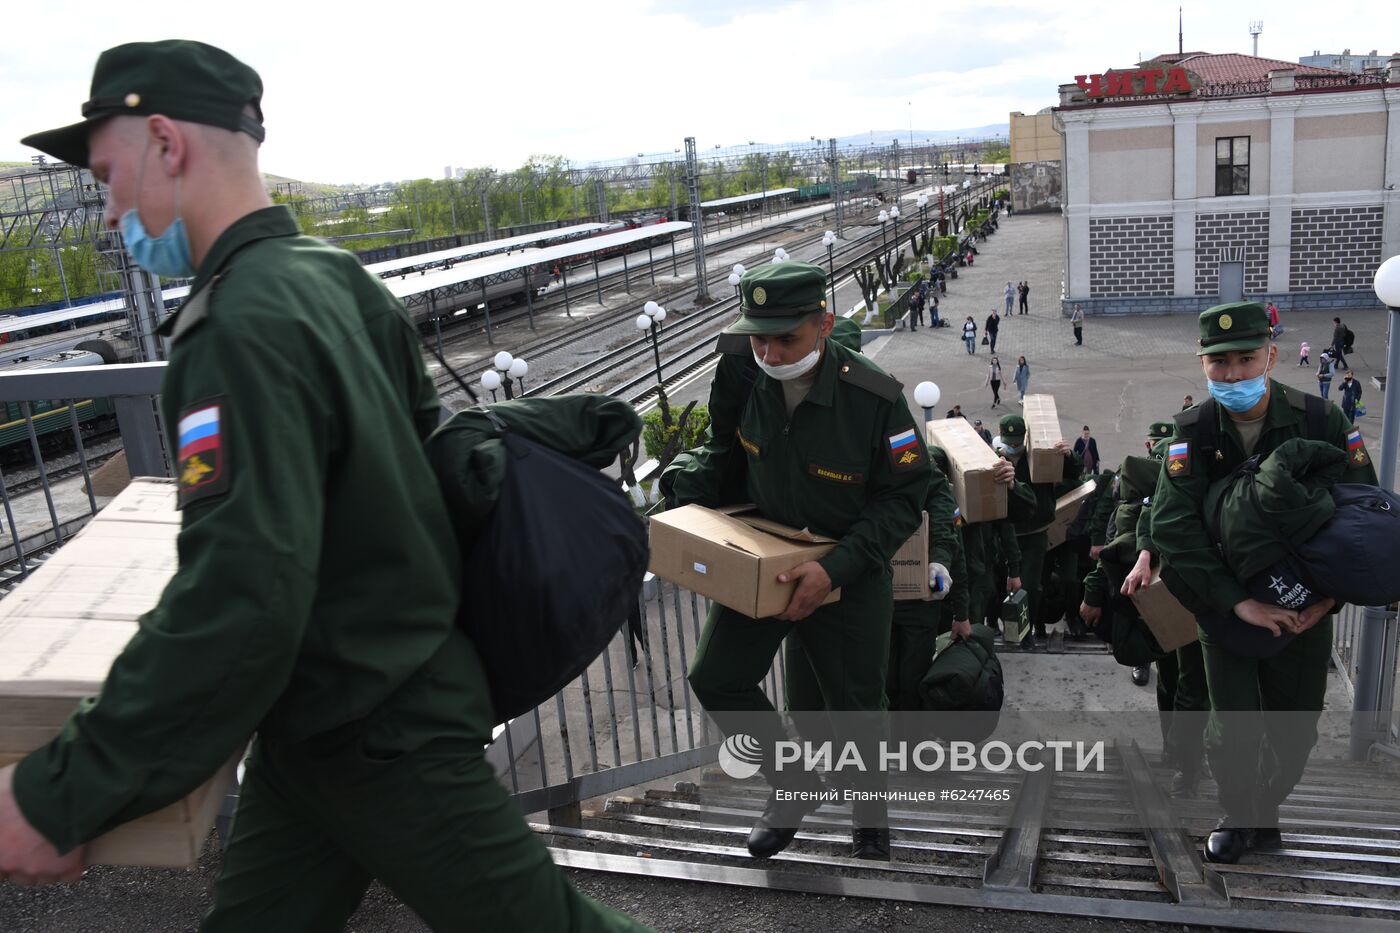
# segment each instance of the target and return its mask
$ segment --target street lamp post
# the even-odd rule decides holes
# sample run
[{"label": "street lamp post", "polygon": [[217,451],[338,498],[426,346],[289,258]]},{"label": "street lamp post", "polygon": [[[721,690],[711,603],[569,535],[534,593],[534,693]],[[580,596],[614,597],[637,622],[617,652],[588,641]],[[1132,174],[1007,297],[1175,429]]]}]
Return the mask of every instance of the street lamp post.
[{"label": "street lamp post", "polygon": [[888,245],[886,237],[885,226],[891,217],[887,211],[881,210],[877,218],[881,226],[882,242],[882,251],[887,251]]},{"label": "street lamp post", "polygon": [[889,215],[894,223],[894,242],[896,249],[898,249],[899,233],[899,220],[900,212],[897,204],[890,208]]},{"label": "street lamp post", "polygon": [[836,285],[834,277],[834,247],[837,237],[833,231],[827,230],[824,234],[822,242],[828,252],[829,280],[832,295],[830,309],[834,312],[836,308]]},{"label": "street lamp post", "polygon": [[662,365],[659,353],[658,326],[666,317],[667,311],[654,301],[649,301],[644,305],[643,313],[636,318],[635,323],[639,330],[650,332],[653,348],[656,368],[658,387],[662,386]]},{"label": "street lamp post", "polygon": [[923,409],[926,424],[935,418],[934,410],[942,396],[938,385],[930,381],[923,381],[916,386],[914,392],[915,400]]},{"label": "street lamp post", "polygon": [[740,297],[740,284],[742,277],[746,270],[742,264],[735,264],[728,278],[728,282],[735,290],[736,299]]},{"label": "street lamp post", "polygon": [[489,370],[483,374],[481,379],[483,387],[491,391],[495,401],[495,388],[501,388],[507,400],[513,399],[515,394],[511,381],[512,377],[519,380],[521,394],[524,394],[523,378],[528,371],[528,365],[523,358],[516,358],[506,351],[499,351],[493,359],[494,371]]},{"label": "street lamp post", "polygon": [[[1388,710],[1394,699],[1385,697],[1384,665],[1395,665],[1386,648],[1395,644],[1397,621],[1382,607],[1366,607],[1358,636],[1356,655],[1358,666],[1353,697],[1353,717],[1350,747],[1351,758],[1359,760],[1367,759],[1372,743],[1386,740],[1388,729]],[[1384,261],[1375,274],[1373,284],[1376,295],[1389,309],[1387,353],[1378,480],[1382,489],[1395,492],[1398,446],[1400,442],[1400,255]]]}]

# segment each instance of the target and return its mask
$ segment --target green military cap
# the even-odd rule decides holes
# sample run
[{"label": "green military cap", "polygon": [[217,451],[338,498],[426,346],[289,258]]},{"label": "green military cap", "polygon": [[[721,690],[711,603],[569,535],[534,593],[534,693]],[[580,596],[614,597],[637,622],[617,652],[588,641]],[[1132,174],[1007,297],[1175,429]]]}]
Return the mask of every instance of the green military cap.
[{"label": "green military cap", "polygon": [[999,420],[999,433],[1003,439],[1024,437],[1026,432],[1026,424],[1024,419],[1021,415],[1013,414],[1006,414]]},{"label": "green military cap", "polygon": [[[200,42],[185,40],[165,40],[156,42],[128,43],[102,52],[94,69],[89,100],[82,105],[83,120],[69,126],[29,135],[20,142],[71,164],[86,167],[89,161],[88,134],[98,122],[112,116],[161,114],[173,119],[245,132],[261,143],[265,137],[260,104],[262,84],[257,72],[225,51]],[[244,113],[245,107],[251,107],[256,117]]]},{"label": "green military cap", "polygon": [[745,272],[740,281],[741,313],[739,320],[725,329],[726,333],[753,335],[774,335],[788,333],[796,329],[808,314],[826,309],[826,273],[816,264],[793,261],[763,264]]},{"label": "green military cap", "polygon": [[849,318],[843,317],[837,317],[832,328],[829,339],[855,352],[862,352],[862,329],[859,324]]},{"label": "green military cap", "polygon": [[1172,437],[1174,433],[1174,424],[1170,421],[1156,421],[1150,425],[1146,436],[1151,439],[1160,439]]},{"label": "green military cap", "polygon": [[1255,349],[1267,345],[1271,333],[1271,329],[1264,305],[1258,302],[1241,301],[1214,306],[1199,315],[1200,345],[1199,355],[1237,350]]}]

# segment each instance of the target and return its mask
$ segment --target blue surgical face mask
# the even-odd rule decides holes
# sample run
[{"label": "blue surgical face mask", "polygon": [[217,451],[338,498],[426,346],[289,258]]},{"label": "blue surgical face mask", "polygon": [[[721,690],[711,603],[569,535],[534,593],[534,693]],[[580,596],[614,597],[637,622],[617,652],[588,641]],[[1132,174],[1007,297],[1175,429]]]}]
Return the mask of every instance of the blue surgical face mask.
[{"label": "blue surgical face mask", "polygon": [[[135,206],[122,215],[120,222],[125,248],[139,266],[151,273],[164,278],[188,278],[195,274],[191,248],[180,211],[180,178],[175,179],[175,219],[162,234],[156,237],[149,236]],[[143,154],[142,167],[138,179],[137,198],[139,203],[146,159]]]},{"label": "blue surgical face mask", "polygon": [[1268,375],[1267,371],[1256,377],[1233,383],[1208,380],[1209,393],[1223,406],[1230,411],[1240,413],[1248,411],[1262,400],[1267,390],[1267,381]]}]

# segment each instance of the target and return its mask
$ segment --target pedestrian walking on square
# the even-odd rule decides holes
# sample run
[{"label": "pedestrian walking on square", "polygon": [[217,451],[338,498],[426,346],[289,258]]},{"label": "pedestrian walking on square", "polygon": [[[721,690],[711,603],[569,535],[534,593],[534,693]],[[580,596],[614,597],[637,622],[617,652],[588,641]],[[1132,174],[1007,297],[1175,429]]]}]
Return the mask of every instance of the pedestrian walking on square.
[{"label": "pedestrian walking on square", "polygon": [[1019,313],[1024,315],[1028,313],[1028,303],[1029,285],[1027,281],[1022,281],[1019,287]]},{"label": "pedestrian walking on square", "polygon": [[938,328],[944,326],[939,315],[939,297],[938,293],[931,290],[930,293],[931,304],[929,312],[929,326],[933,328]]},{"label": "pedestrian walking on square", "polygon": [[1018,359],[1017,367],[1014,375],[1014,381],[1017,387],[1021,402],[1024,402],[1024,398],[1027,391],[1030,375],[1030,370],[1025,357],[1021,355]]},{"label": "pedestrian walking on square", "polygon": [[996,356],[992,356],[989,366],[987,378],[984,385],[990,385],[992,390],[993,398],[992,407],[994,408],[1000,405],[1000,397],[999,392],[1002,381],[1002,371],[999,360]]},{"label": "pedestrian walking on square", "polygon": [[1073,310],[1070,321],[1072,325],[1075,339],[1075,346],[1082,346],[1082,333],[1084,317],[1080,304],[1076,303]]},{"label": "pedestrian walking on square", "polygon": [[1092,437],[1089,425],[1084,425],[1081,437],[1076,440],[1073,449],[1074,453],[1080,457],[1087,472],[1096,475],[1099,471],[1100,459],[1096,439]]},{"label": "pedestrian walking on square", "polygon": [[1341,321],[1340,317],[1334,317],[1334,332],[1332,338],[1331,355],[1336,364],[1344,369],[1349,367],[1345,356],[1345,350],[1350,349],[1351,338],[1351,332]]},{"label": "pedestrian walking on square", "polygon": [[1310,346],[1308,342],[1304,341],[1300,343],[1300,353],[1299,366],[1309,365],[1310,361]]},{"label": "pedestrian walking on square", "polygon": [[911,301],[910,328],[911,332],[917,331],[919,324],[923,323],[924,301],[924,295],[922,289],[916,289]]},{"label": "pedestrian walking on square", "polygon": [[977,333],[977,328],[972,316],[968,315],[963,326],[963,337],[968,354],[975,355]]},{"label": "pedestrian walking on square", "polygon": [[997,311],[993,309],[986,320],[985,325],[985,336],[989,346],[989,352],[995,353],[999,328],[1000,316]]},{"label": "pedestrian walking on square", "polygon": [[1360,381],[1355,379],[1352,371],[1347,370],[1340,387],[1341,395],[1341,407],[1349,422],[1354,423],[1358,405],[1362,396],[1362,387]]},{"label": "pedestrian walking on square", "polygon": [[1004,296],[1005,300],[1005,308],[1004,313],[1009,316],[1013,313],[1013,303],[1015,291],[1011,282],[1009,281],[1006,283]]},{"label": "pedestrian walking on square", "polygon": [[1319,386],[1319,394],[1324,400],[1329,397],[1330,386],[1336,367],[1329,350],[1320,353],[1319,364],[1316,374]]}]

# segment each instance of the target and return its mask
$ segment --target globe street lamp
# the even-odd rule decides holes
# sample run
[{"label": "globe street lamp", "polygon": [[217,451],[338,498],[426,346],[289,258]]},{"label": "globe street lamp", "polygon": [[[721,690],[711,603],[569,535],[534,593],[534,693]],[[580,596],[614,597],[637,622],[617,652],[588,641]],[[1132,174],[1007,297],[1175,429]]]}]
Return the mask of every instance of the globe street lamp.
[{"label": "globe street lamp", "polygon": [[891,217],[887,211],[881,210],[877,218],[881,226],[882,242],[882,251],[887,250],[888,246],[885,233],[885,226]]},{"label": "globe street lamp", "polygon": [[507,372],[509,377],[517,380],[520,394],[523,397],[525,393],[525,388],[523,382],[524,377],[528,372],[528,363],[522,358],[516,357],[512,362]]},{"label": "globe street lamp", "polygon": [[922,381],[915,387],[914,394],[916,403],[923,408],[926,423],[935,418],[934,411],[941,397],[941,390],[933,381]]},{"label": "globe street lamp", "polygon": [[834,312],[836,308],[836,286],[834,276],[834,247],[837,237],[833,231],[826,230],[823,237],[822,245],[826,247],[828,253],[829,271],[829,280],[832,293],[831,310]]},{"label": "globe street lamp", "polygon": [[740,297],[740,282],[746,270],[742,264],[735,264],[728,278],[728,282],[735,290],[736,298]]},{"label": "globe street lamp", "polygon": [[[503,390],[507,400],[514,399],[514,393],[510,378],[514,377],[522,379],[521,387],[523,393],[523,378],[528,368],[524,360],[518,360],[506,351],[499,351],[493,359],[493,363],[499,385]],[[494,390],[495,386],[488,384],[484,373],[483,378],[483,387]]]},{"label": "globe street lamp", "polygon": [[790,258],[789,254],[781,247],[775,249],[771,262],[775,264],[784,262],[789,260]]},{"label": "globe street lamp", "polygon": [[[1382,607],[1366,607],[1358,635],[1359,643],[1356,647],[1358,668],[1353,695],[1353,718],[1350,747],[1351,758],[1359,760],[1367,759],[1372,742],[1385,742],[1389,729],[1389,714],[1383,701],[1384,683],[1382,666],[1387,644],[1393,644],[1396,634],[1396,619]],[[1373,283],[1375,294],[1390,310],[1378,481],[1382,489],[1395,491],[1397,448],[1400,443],[1400,255],[1386,260],[1375,273]]]},{"label": "globe street lamp", "polygon": [[499,373],[493,369],[485,370],[481,375],[480,380],[482,387],[490,392],[492,397],[492,402],[496,401],[496,391],[502,386],[502,379]]},{"label": "globe street lamp", "polygon": [[891,207],[889,214],[894,223],[894,239],[896,248],[898,247],[899,231],[899,227],[898,222],[900,214],[897,204]]},{"label": "globe street lamp", "polygon": [[665,309],[654,301],[648,301],[644,307],[643,313],[636,318],[635,323],[639,330],[650,332],[655,360],[658,386],[662,385],[662,366],[659,351],[658,328],[659,324],[664,321],[667,313]]}]

